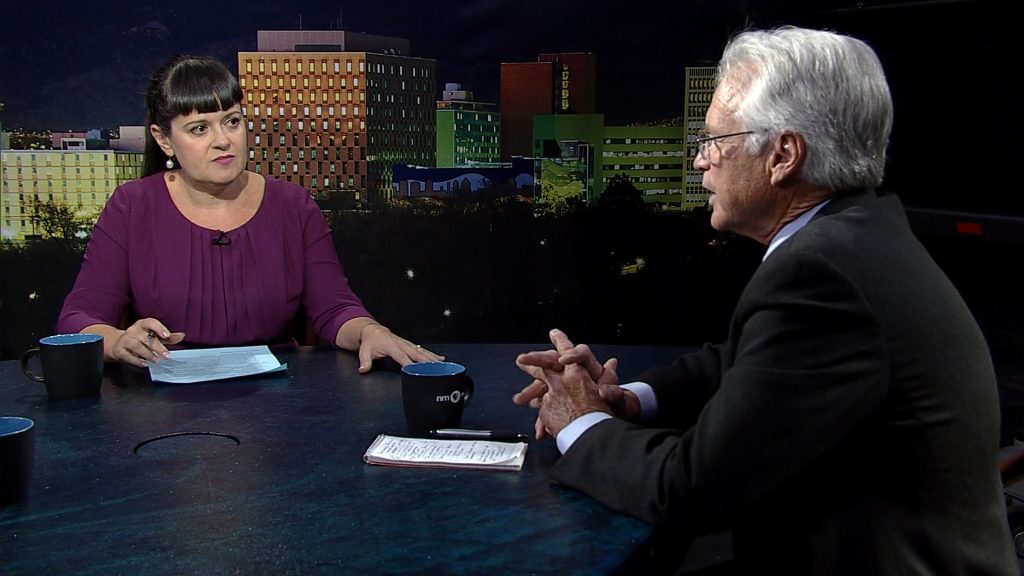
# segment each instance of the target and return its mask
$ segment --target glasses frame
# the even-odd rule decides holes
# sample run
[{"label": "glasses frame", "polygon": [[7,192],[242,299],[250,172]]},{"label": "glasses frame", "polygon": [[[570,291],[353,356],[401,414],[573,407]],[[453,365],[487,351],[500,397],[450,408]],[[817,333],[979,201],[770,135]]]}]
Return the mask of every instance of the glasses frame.
[{"label": "glasses frame", "polygon": [[697,152],[698,156],[708,161],[712,161],[707,151],[711,144],[725,138],[754,134],[758,131],[750,130],[745,131],[742,131],[718,135],[712,135],[700,136],[695,139],[694,143],[697,147]]}]

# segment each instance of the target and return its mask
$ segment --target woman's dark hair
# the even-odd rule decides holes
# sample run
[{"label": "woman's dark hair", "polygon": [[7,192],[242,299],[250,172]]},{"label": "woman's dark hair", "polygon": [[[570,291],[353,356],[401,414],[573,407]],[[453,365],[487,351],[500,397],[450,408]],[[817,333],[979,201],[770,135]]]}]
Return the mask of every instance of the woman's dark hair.
[{"label": "woman's dark hair", "polygon": [[242,92],[236,76],[220,61],[206,56],[178,55],[152,73],[146,95],[147,113],[144,156],[143,177],[166,170],[167,156],[156,142],[149,130],[149,125],[156,124],[166,134],[170,134],[171,120],[180,115],[216,112],[230,108],[242,101]]}]

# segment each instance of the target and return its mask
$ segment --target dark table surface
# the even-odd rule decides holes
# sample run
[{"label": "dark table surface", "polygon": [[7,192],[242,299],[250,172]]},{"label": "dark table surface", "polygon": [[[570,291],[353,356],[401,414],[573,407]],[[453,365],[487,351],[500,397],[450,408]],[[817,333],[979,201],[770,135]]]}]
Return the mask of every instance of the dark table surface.
[{"label": "dark table surface", "polygon": [[[550,482],[547,470],[559,456],[553,442],[532,440],[533,411],[511,404],[511,396],[527,382],[512,362],[518,352],[549,346],[506,344],[444,344],[430,347],[467,367],[476,384],[476,393],[464,416],[463,426],[532,432],[526,462],[521,472],[391,468],[365,465],[361,457],[378,433],[404,434],[399,372],[393,363],[384,363],[368,375],[357,375],[357,360],[352,353],[306,348],[274,351],[289,370],[272,376],[187,385],[153,384],[143,370],[109,364],[99,398],[48,401],[43,386],[24,377],[16,361],[0,362],[0,415],[28,416],[36,422],[36,454],[31,493],[24,502],[0,509],[0,574],[560,574],[613,574],[651,535],[650,525],[613,512],[583,495]],[[600,358],[619,356],[621,377],[627,378],[648,365],[667,363],[684,348],[594,346]],[[175,433],[215,433],[174,436],[138,446],[147,440]]]}]

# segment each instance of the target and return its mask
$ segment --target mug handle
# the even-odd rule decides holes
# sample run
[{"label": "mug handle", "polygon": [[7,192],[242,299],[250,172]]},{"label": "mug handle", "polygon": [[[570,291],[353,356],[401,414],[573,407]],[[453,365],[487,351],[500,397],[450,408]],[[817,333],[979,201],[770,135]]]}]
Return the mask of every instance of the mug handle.
[{"label": "mug handle", "polygon": [[465,400],[463,404],[464,407],[468,405],[473,396],[474,392],[474,382],[472,378],[467,374],[465,378],[467,385],[465,388],[466,389]]},{"label": "mug handle", "polygon": [[26,351],[21,358],[21,367],[26,376],[39,382],[44,382],[44,378],[36,375],[29,369],[29,362],[33,356],[39,355],[40,351],[39,347],[33,347]]}]

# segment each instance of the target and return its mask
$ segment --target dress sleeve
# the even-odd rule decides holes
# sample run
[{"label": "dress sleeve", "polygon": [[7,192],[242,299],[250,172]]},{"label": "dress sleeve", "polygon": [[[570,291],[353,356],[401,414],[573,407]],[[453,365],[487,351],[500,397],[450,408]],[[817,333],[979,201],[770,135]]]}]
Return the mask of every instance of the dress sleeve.
[{"label": "dress sleeve", "polygon": [[318,207],[309,195],[304,193],[301,208],[304,226],[303,233],[304,281],[303,304],[318,336],[333,346],[340,327],[350,319],[358,317],[372,317],[359,298],[350,287],[334,246],[331,231]]},{"label": "dress sleeve", "polygon": [[65,299],[56,327],[58,333],[75,333],[90,325],[101,324],[116,326],[131,299],[129,277],[127,233],[130,212],[126,194],[115,192],[106,204],[94,227],[83,258],[81,268],[71,291]]}]

